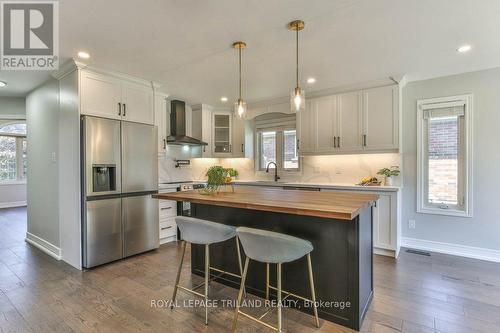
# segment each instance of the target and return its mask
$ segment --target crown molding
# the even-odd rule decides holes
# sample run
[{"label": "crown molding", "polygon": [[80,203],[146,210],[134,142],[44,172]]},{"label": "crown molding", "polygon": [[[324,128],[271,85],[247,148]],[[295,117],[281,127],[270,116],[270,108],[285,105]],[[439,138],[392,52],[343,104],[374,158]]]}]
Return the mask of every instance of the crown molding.
[{"label": "crown molding", "polygon": [[124,73],[116,71],[109,70],[94,66],[78,61],[74,59],[70,59],[60,67],[58,71],[51,73],[53,77],[59,80],[76,70],[88,70],[97,73],[115,77],[116,78],[152,87],[154,89],[160,88],[161,84],[157,82],[147,80],[140,78]]}]

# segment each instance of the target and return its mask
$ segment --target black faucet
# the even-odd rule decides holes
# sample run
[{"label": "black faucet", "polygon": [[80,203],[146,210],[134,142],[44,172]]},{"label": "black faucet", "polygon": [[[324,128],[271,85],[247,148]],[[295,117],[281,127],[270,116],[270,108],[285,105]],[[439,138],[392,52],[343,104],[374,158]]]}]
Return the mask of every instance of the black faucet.
[{"label": "black faucet", "polygon": [[274,162],[269,162],[267,165],[266,169],[266,173],[269,173],[269,166],[272,164],[274,164],[275,168],[274,167],[275,171],[274,179],[276,183],[280,178],[278,175],[278,168],[276,163]]}]

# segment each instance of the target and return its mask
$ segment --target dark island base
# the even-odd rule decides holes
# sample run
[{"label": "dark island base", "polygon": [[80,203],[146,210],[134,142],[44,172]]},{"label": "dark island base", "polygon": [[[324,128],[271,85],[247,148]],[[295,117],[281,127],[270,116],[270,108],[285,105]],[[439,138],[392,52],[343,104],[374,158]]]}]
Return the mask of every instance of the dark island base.
[{"label": "dark island base", "polygon": [[[269,212],[191,203],[191,216],[230,225],[251,227],[279,232],[309,240],[314,245],[314,250],[311,254],[317,301],[330,302],[330,306],[319,307],[319,316],[323,319],[358,330],[372,298],[373,292],[372,227],[372,214],[371,207],[366,208],[352,221],[342,220]],[[303,258],[295,262],[282,264],[282,286],[284,290],[310,299],[310,293],[306,259]],[[239,273],[235,242],[234,239],[210,246],[211,266],[234,273]],[[265,297],[265,264],[250,260],[246,285],[246,291],[261,297]],[[204,247],[192,244],[192,273],[204,276]],[[240,280],[227,275],[218,282],[237,288]],[[270,265],[270,284],[276,287],[276,265]],[[312,314],[312,309],[298,302],[300,311]],[[274,299],[275,293],[271,288],[270,294]],[[350,307],[345,306],[350,302]],[[345,307],[341,308],[342,303]]]}]

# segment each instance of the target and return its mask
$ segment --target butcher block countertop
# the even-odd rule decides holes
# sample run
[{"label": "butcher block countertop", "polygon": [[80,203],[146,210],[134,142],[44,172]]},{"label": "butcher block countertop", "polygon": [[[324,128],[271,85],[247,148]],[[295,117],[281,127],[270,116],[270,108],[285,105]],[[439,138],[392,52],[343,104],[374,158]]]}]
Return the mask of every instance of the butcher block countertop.
[{"label": "butcher block countertop", "polygon": [[231,207],[274,212],[300,215],[349,220],[353,220],[359,213],[364,208],[376,201],[379,196],[375,194],[343,193],[290,190],[245,186],[236,186],[233,193],[228,189],[212,195],[201,194],[197,190],[180,192],[154,194],[153,198],[189,202],[201,204]]}]

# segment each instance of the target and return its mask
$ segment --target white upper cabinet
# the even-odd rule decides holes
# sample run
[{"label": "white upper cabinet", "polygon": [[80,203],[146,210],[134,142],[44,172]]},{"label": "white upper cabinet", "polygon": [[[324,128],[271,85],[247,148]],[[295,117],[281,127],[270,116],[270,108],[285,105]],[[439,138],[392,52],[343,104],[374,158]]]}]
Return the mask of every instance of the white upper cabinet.
[{"label": "white upper cabinet", "polygon": [[232,133],[233,131],[232,157],[238,158],[241,157],[245,157],[245,120],[235,116],[233,119],[233,128]]},{"label": "white upper cabinet", "polygon": [[122,108],[121,105],[121,85],[119,80],[108,76],[86,71],[82,71],[80,80],[81,104],[81,113],[87,115],[97,116],[114,119],[121,119]]},{"label": "white upper cabinet", "polygon": [[338,107],[338,118],[337,135],[336,144],[337,150],[344,152],[353,152],[362,150],[362,119],[361,96],[361,92],[355,92],[357,91],[337,95]]},{"label": "white upper cabinet", "polygon": [[144,84],[130,81],[113,76],[94,72],[87,70],[81,70],[80,83],[80,88],[81,114],[148,124],[154,124],[154,97],[152,85],[144,81]]},{"label": "white upper cabinet", "polygon": [[216,157],[232,157],[233,147],[233,140],[232,135],[233,127],[233,117],[232,112],[227,112],[223,111],[221,112],[217,111],[212,113],[212,132],[213,154]]},{"label": "white upper cabinet", "polygon": [[313,108],[313,112],[316,112],[315,118],[317,122],[316,127],[316,150],[321,152],[334,150],[336,148],[337,136],[338,112],[337,107],[337,96],[329,96],[316,99],[311,102]]},{"label": "white upper cabinet", "polygon": [[166,147],[167,143],[166,142],[169,130],[167,119],[169,115],[167,109],[167,96],[162,94],[155,94],[154,99],[155,124],[158,129],[158,153],[166,153]]},{"label": "white upper cabinet", "polygon": [[364,120],[363,133],[363,143],[365,150],[383,150],[398,149],[399,145],[399,115],[398,86],[387,86],[371,89],[363,90],[363,116]]},{"label": "white upper cabinet", "polygon": [[398,92],[400,88],[396,85],[388,86],[350,92],[318,98],[309,99],[306,103],[306,109],[298,114],[299,146],[299,154],[303,155],[328,154],[342,154],[362,152],[394,152],[399,150],[399,107]]},{"label": "white upper cabinet", "polygon": [[213,157],[212,140],[212,112],[213,108],[205,104],[200,104],[192,107],[192,136],[202,141],[207,143],[208,145],[200,147],[201,152],[199,157],[209,158]]},{"label": "white upper cabinet", "polygon": [[154,124],[154,109],[153,102],[154,96],[152,87],[130,82],[122,82],[122,100],[123,106],[122,119],[128,121],[149,124]]},{"label": "white upper cabinet", "polygon": [[299,154],[308,153],[314,152],[316,145],[315,139],[316,135],[316,103],[306,100],[305,109],[297,114],[297,125],[298,135],[299,139],[297,145]]}]

